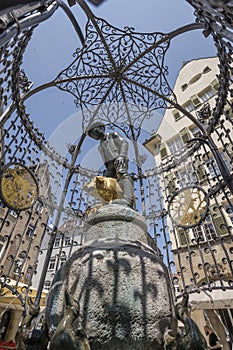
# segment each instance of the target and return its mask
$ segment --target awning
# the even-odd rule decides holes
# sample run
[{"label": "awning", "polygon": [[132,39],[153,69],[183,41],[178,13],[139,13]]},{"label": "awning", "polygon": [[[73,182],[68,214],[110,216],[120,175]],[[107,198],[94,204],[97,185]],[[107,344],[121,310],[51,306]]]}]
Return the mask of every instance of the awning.
[{"label": "awning", "polygon": [[[36,296],[37,292],[36,288],[29,287],[27,286],[29,285],[25,284],[19,282],[17,285],[15,280],[11,280],[1,289],[0,294],[0,307],[8,307],[9,309],[22,310],[23,310],[22,303],[19,296],[21,296],[23,300],[24,300],[26,296],[31,297],[33,301],[34,300]],[[46,299],[48,291],[44,290],[41,297],[40,306],[43,310],[46,304]]]},{"label": "awning", "polygon": [[225,291],[221,289],[216,289],[211,291],[202,291],[199,293],[190,294],[189,297],[189,304],[191,304],[192,308],[192,310],[214,309],[233,308],[233,306],[232,289],[226,289]]}]

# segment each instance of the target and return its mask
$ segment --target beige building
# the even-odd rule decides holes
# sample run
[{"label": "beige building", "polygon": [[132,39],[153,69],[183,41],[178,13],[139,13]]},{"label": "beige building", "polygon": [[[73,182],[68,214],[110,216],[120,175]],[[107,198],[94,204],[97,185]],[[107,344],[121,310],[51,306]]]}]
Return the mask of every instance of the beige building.
[{"label": "beige building", "polygon": [[[49,290],[56,272],[69,258],[74,251],[83,243],[83,220],[77,216],[74,218],[65,219],[63,223],[59,226],[54,243],[52,253],[50,258],[46,275],[44,283],[44,290]],[[45,236],[41,246],[41,252],[38,263],[38,271],[42,271],[44,264],[48,247],[50,235]],[[40,275],[37,276],[33,280],[33,287],[37,288],[39,283]]]},{"label": "beige building", "polygon": [[[44,205],[44,198],[48,198],[50,190],[48,175],[45,165],[41,164],[34,168],[36,176],[39,180],[39,198],[32,208],[25,211],[15,211],[7,207],[1,199],[0,205],[0,255],[1,281],[7,283],[1,291],[0,298],[0,311],[1,319],[7,319],[7,326],[4,332],[0,335],[0,339],[9,340],[13,340],[23,311],[22,302],[27,294],[32,297],[36,297],[36,290],[30,287],[28,290],[27,286],[32,286],[32,283],[34,275],[40,275],[40,271],[37,267],[40,253],[40,249],[43,237],[47,235],[47,223],[50,212],[49,208]],[[45,299],[43,294],[41,306],[43,306]],[[0,323],[0,332],[1,330],[1,321]]]},{"label": "beige building", "polygon": [[[226,339],[226,334],[233,335],[233,305],[232,286],[232,264],[231,255],[233,251],[232,236],[233,213],[232,204],[232,197],[226,189],[218,191],[218,187],[222,180],[221,174],[210,148],[205,143],[201,143],[195,148],[202,133],[200,129],[177,109],[172,108],[166,110],[164,117],[159,127],[143,145],[154,155],[156,164],[160,172],[160,183],[163,193],[164,207],[168,211],[167,220],[168,230],[172,245],[172,251],[176,268],[177,281],[181,292],[186,289],[190,291],[190,304],[192,308],[192,316],[202,331],[205,323],[210,323],[220,338],[226,350],[229,348]],[[208,127],[206,120],[202,119],[199,112],[204,106],[213,110],[217,95],[219,84],[216,77],[218,73],[218,58],[205,58],[186,62],[181,69],[177,78],[174,89],[178,104],[189,112],[202,123],[204,130]],[[212,137],[227,168],[232,172],[232,159],[233,153],[232,140],[233,136],[232,125],[232,119],[233,113],[229,106],[225,106],[225,113],[215,127]],[[215,196],[208,196],[209,189],[215,190]],[[198,219],[202,215],[205,219],[199,224]],[[213,111],[209,118],[213,117]],[[197,139],[190,143],[193,138]]]}]

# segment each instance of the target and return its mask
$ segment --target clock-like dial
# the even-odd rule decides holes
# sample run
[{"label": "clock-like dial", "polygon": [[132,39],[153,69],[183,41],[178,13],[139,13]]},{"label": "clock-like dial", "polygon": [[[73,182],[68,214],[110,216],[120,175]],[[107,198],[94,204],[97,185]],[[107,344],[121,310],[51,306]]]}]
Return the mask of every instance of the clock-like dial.
[{"label": "clock-like dial", "polygon": [[206,215],[208,208],[208,199],[206,194],[204,190],[197,186],[189,186],[180,190],[174,194],[170,201],[168,208],[169,214],[172,219],[175,223],[178,226],[186,228],[193,227],[199,224],[203,220]]},{"label": "clock-like dial", "polygon": [[0,178],[0,191],[2,199],[6,205],[10,208],[14,210],[25,210],[33,206],[36,201],[38,197],[39,191],[37,182],[35,177],[33,173],[25,166],[19,163],[10,163],[3,167]]}]

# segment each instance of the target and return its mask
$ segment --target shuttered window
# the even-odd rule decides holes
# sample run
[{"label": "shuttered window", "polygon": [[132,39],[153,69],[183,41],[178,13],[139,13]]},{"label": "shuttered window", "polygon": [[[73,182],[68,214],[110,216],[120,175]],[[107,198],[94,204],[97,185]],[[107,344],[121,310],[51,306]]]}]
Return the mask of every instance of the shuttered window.
[{"label": "shuttered window", "polygon": [[225,223],[223,215],[218,208],[214,208],[213,206],[210,208],[212,221],[213,223],[215,231],[216,229],[217,234],[221,236],[224,235],[228,234],[228,231],[226,226]]},{"label": "shuttered window", "polygon": [[160,147],[160,155],[161,159],[163,159],[167,157],[168,155],[167,149],[165,143],[162,143]]},{"label": "shuttered window", "polygon": [[191,97],[191,100],[194,106],[195,107],[199,106],[201,103],[201,102],[198,96],[196,95],[195,95]]},{"label": "shuttered window", "polygon": [[191,139],[190,130],[186,127],[181,130],[180,131],[180,135],[182,139],[182,141],[186,144],[188,141],[189,140]]}]

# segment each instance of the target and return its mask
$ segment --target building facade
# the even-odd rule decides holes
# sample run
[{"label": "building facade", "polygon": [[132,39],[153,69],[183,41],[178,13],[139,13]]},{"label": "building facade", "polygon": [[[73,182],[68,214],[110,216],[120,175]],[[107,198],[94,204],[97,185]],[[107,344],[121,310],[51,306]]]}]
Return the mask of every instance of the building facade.
[{"label": "building facade", "polygon": [[[45,279],[44,284],[44,290],[49,291],[55,274],[59,269],[68,259],[71,255],[83,242],[83,219],[77,216],[76,218],[65,219],[63,223],[59,227],[57,231],[56,236],[53,247],[52,253],[49,261],[48,268]],[[38,263],[38,270],[42,271],[48,249],[49,239],[50,241],[50,235],[45,236],[41,246],[41,252]],[[40,280],[40,275],[34,277],[33,282],[33,287],[37,288]]]},{"label": "building facade", "polygon": [[[2,199],[0,203],[0,219],[1,223],[0,244],[1,292],[0,290],[0,307],[1,321],[4,317],[5,312],[7,312],[8,318],[8,324],[4,333],[0,335],[0,340],[13,340],[15,336],[24,309],[22,303],[29,296],[34,299],[36,295],[36,291],[33,287],[33,280],[34,276],[40,276],[40,271],[37,266],[40,254],[41,245],[44,237],[48,234],[48,219],[51,213],[49,207],[43,203],[45,199],[50,197],[50,185],[45,164],[39,164],[34,170],[38,180],[39,190],[39,197],[33,207],[23,211],[15,211],[6,206]],[[43,296],[41,306],[44,306],[45,299]]]},{"label": "building facade", "polygon": [[[167,211],[167,223],[175,266],[176,280],[179,285],[178,289],[182,292],[186,290],[190,292],[190,304],[192,308],[192,316],[196,321],[203,332],[204,323],[209,322],[223,342],[224,349],[228,349],[228,340],[232,339],[233,325],[233,298],[228,288],[232,283],[232,262],[231,253],[233,249],[232,238],[232,225],[233,221],[232,196],[229,192],[225,195],[225,189],[219,191],[222,181],[221,173],[213,153],[208,144],[202,141],[203,131],[177,109],[170,108],[165,111],[164,117],[159,127],[143,145],[154,155],[157,168],[160,172],[160,184],[162,189],[164,201],[164,207]],[[205,119],[206,112],[209,120],[214,119],[214,108],[217,92],[220,87],[217,77],[219,69],[217,58],[205,58],[191,61],[184,64],[180,71],[175,84],[174,91],[178,103],[201,123],[204,130],[210,128]],[[232,138],[233,134],[232,127],[232,97],[229,96],[230,104],[226,105],[224,114],[214,126],[212,136],[218,152],[222,158],[227,169],[232,172],[232,159],[233,155]],[[215,192],[216,196],[208,196],[209,188]]]}]

